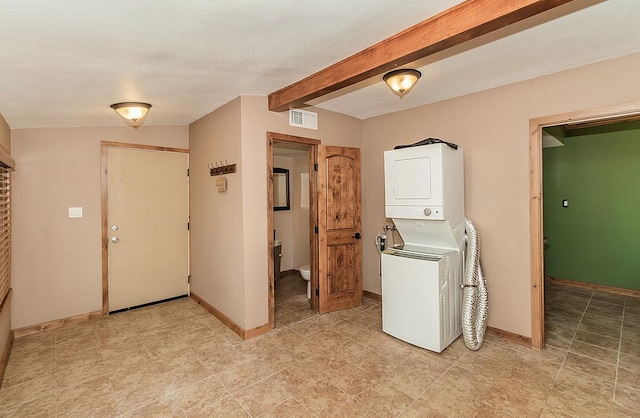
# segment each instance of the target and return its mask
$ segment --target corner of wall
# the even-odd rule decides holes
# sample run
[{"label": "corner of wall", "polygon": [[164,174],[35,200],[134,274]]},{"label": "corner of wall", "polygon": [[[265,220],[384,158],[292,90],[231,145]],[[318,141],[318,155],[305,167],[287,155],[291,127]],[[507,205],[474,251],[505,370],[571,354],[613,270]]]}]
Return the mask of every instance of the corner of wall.
[{"label": "corner of wall", "polygon": [[[243,205],[244,174],[246,166],[242,158],[240,115],[240,98],[236,98],[193,123],[189,126],[190,160],[191,272],[191,289],[194,294],[239,327],[246,329],[244,270],[245,261],[243,235]],[[219,177],[211,177],[206,165],[223,160],[230,164],[237,164],[237,172],[225,175],[227,179],[227,191],[219,194],[214,183]]]}]

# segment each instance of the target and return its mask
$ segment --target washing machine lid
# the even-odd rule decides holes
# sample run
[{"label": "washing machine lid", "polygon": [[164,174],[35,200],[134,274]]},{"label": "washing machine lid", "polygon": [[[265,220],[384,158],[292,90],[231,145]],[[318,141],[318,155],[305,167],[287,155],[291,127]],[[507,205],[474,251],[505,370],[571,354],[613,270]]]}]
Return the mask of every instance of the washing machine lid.
[{"label": "washing machine lid", "polygon": [[436,220],[434,221],[415,219],[401,219],[393,218],[393,221],[404,243],[409,244],[418,248],[425,247],[436,249],[446,249],[443,251],[461,251],[464,247],[464,219],[460,219],[459,224],[453,224],[449,221]]},{"label": "washing machine lid", "polygon": [[449,249],[436,248],[418,245],[404,244],[400,244],[384,251],[387,254],[404,257],[423,259],[427,260],[438,261],[450,254],[457,252]]}]

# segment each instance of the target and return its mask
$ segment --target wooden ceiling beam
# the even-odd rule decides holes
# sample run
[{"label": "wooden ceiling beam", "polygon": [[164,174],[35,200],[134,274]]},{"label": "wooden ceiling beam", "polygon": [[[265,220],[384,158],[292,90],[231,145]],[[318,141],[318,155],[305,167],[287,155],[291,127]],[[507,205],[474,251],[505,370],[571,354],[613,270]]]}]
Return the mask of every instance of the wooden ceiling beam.
[{"label": "wooden ceiling beam", "polygon": [[511,0],[507,1],[485,0],[468,0],[378,43],[289,86],[268,95],[269,111],[284,111],[309,101],[425,57],[546,11],[574,0]]}]

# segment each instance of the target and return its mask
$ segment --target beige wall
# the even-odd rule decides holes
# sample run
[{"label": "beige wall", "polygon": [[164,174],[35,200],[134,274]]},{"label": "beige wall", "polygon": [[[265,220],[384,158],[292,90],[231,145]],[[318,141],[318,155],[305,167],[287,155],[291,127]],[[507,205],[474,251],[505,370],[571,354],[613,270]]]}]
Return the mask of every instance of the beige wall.
[{"label": "beige wall", "polygon": [[293,167],[293,159],[279,156],[274,156],[274,161],[273,166],[276,168],[281,168],[289,170],[289,174],[290,188],[289,192],[291,206],[291,210],[273,211],[273,224],[276,231],[276,238],[282,242],[282,257],[280,271],[286,271],[293,268],[294,229],[293,220],[293,198],[292,194],[293,190],[292,186],[293,174],[292,165]]},{"label": "beige wall", "polygon": [[[637,75],[640,68],[640,53],[630,56],[583,67],[414,109],[364,120],[363,175],[363,206],[364,236],[367,243],[389,222],[384,215],[383,174],[383,152],[399,144],[411,143],[427,137],[438,137],[459,144],[465,150],[465,191],[466,213],[477,225],[480,236],[481,255],[490,293],[489,326],[531,337],[531,322],[529,204],[529,119],[566,112],[634,101],[638,98],[636,89],[629,87],[637,84]],[[380,294],[379,256],[373,245],[364,245],[364,289]]]},{"label": "beige wall", "polygon": [[[183,148],[188,148],[188,126],[153,127],[145,125],[137,130],[124,126],[120,128],[82,128],[20,129],[11,131],[12,149],[17,168],[13,177],[13,292],[12,327],[18,328],[100,310],[102,286],[101,237],[101,174],[100,141],[109,141]],[[68,207],[83,206],[83,219],[68,219]]]},{"label": "beige wall", "polygon": [[[266,132],[270,131],[318,139],[324,144],[361,147],[362,125],[360,120],[320,109],[311,109],[319,113],[319,130],[310,130],[288,126],[288,113],[268,112],[266,96],[242,96],[190,125],[191,162],[192,270],[192,290],[247,331],[268,323],[268,241],[273,231],[267,232],[267,197]],[[215,197],[214,178],[206,179],[206,163],[222,159],[238,165],[238,173],[227,176],[229,183],[229,193]]]},{"label": "beige wall", "polygon": [[[311,250],[310,243],[310,232],[309,207],[301,207],[301,192],[302,188],[301,177],[302,173],[309,173],[309,163],[308,156],[294,158],[293,161],[291,185],[292,192],[291,197],[293,233],[292,242],[292,269],[298,270],[302,266],[310,263],[310,254]],[[308,194],[308,186],[304,189]]]},{"label": "beige wall", "polygon": [[[190,156],[191,246],[191,290],[242,327],[245,323],[244,300],[244,269],[242,209],[243,165],[241,152],[240,121],[240,97],[189,126]],[[210,176],[207,164],[226,160],[230,164],[237,164],[237,173],[225,175],[227,182],[227,192],[218,194],[215,183],[219,176]]]},{"label": "beige wall", "polygon": [[282,256],[281,271],[298,270],[302,266],[310,263],[309,222],[309,207],[301,207],[301,173],[309,173],[308,156],[292,158],[278,156],[274,156],[274,167],[289,169],[290,195],[290,210],[284,211],[274,211],[274,228],[277,232],[275,237],[282,242]]}]

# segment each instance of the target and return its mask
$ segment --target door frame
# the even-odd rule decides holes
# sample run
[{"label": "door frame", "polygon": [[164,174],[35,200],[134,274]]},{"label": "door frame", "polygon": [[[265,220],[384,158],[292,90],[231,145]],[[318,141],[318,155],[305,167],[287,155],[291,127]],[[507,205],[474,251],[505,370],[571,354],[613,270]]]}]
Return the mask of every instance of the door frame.
[{"label": "door frame", "polygon": [[[320,140],[272,132],[266,132],[267,164],[267,227],[268,271],[268,330],[274,329],[275,323],[275,294],[274,271],[273,202],[273,149],[275,143],[284,143],[305,145],[309,146],[309,175],[310,209],[309,218],[311,259],[311,289],[317,288],[318,282],[318,248],[317,235],[312,231],[317,222],[317,184],[314,166],[317,160],[317,150]],[[311,309],[318,312],[318,300],[315,292],[311,292]]]},{"label": "door frame", "polygon": [[[109,272],[108,268],[109,262],[108,201],[108,152],[109,148],[113,148],[143,150],[185,153],[189,153],[188,149],[166,147],[106,141],[101,141],[101,231],[102,237],[101,241],[102,249],[102,316],[109,315]],[[190,270],[190,252],[188,249],[188,256],[189,258],[187,264],[189,272]],[[189,235],[189,247],[190,245],[190,233]]]},{"label": "door frame", "polygon": [[544,272],[543,217],[543,164],[542,141],[542,128],[560,125],[574,125],[586,123],[595,123],[606,124],[640,119],[640,101],[622,104],[588,109],[530,119],[530,136],[529,145],[530,167],[530,227],[531,289],[532,347],[538,349],[544,348]]}]

